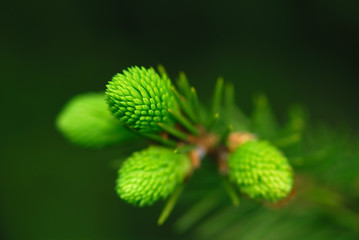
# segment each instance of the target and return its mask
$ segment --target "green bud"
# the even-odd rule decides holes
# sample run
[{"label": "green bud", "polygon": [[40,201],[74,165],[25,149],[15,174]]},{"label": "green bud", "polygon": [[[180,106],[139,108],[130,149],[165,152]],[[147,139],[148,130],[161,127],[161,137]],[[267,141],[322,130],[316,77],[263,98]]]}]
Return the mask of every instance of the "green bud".
[{"label": "green bud", "polygon": [[171,84],[170,80],[165,76],[160,77],[153,68],[146,69],[143,67],[140,68],[136,66],[135,67],[131,67],[121,73],[116,74],[108,84],[106,92],[106,99],[112,113],[128,127],[144,132],[150,132],[159,131],[160,129],[157,123],[164,123],[168,124],[172,122],[168,109],[177,110],[177,103],[170,88]]},{"label": "green bud", "polygon": [[284,198],[290,193],[293,183],[293,177],[292,170],[285,156],[275,147],[264,141],[248,141],[239,146],[229,157],[228,161],[229,177],[238,187],[240,191],[255,199],[260,199],[274,201]]},{"label": "green bud", "polygon": [[152,146],[147,149],[137,152],[136,152],[125,161],[119,171],[119,175],[116,188],[117,192],[121,198],[129,203],[139,206],[151,205],[160,199],[163,199],[173,192],[176,187],[183,181],[190,168],[190,161],[188,156],[184,154],[177,154],[171,149],[156,146]]},{"label": "green bud", "polygon": [[66,104],[58,116],[56,123],[57,127],[62,133],[62,134],[72,142],[80,146],[98,148],[108,145],[122,142],[129,139],[136,137],[135,135],[121,125],[119,121],[112,116],[106,105],[104,93],[86,93],[74,97]]}]

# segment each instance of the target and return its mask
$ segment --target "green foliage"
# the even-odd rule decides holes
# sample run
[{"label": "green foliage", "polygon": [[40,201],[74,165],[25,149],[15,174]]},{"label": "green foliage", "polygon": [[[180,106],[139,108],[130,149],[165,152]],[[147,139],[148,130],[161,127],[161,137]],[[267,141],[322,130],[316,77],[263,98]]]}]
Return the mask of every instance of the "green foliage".
[{"label": "green foliage", "polygon": [[104,93],[85,93],[77,96],[72,99],[66,104],[61,112],[58,116],[56,122],[57,127],[65,137],[75,144],[84,147],[100,148],[109,145],[121,143],[127,140],[134,139],[136,136],[123,127],[121,125],[119,121],[115,119],[107,109]]},{"label": "green foliage", "polygon": [[[288,239],[289,232],[300,233],[302,226],[306,232],[315,232],[315,228],[304,220],[308,219],[316,226],[321,226],[319,216],[311,214],[302,218],[298,209],[310,208],[344,229],[351,229],[355,234],[346,235],[344,230],[340,234],[334,235],[323,228],[315,236],[327,236],[329,240],[346,236],[350,239],[355,239],[359,215],[355,209],[355,202],[359,201],[358,186],[358,141],[350,142],[346,135],[335,134],[329,129],[309,128],[308,115],[303,107],[296,105],[289,109],[287,122],[280,125],[265,95],[258,95],[254,100],[252,116],[244,114],[237,104],[233,85],[219,78],[215,86],[210,106],[205,106],[199,101],[195,88],[190,85],[184,73],[180,73],[176,86],[172,85],[162,65],[158,74],[152,69],[132,67],[116,75],[108,84],[106,93],[107,107],[101,95],[90,94],[76,97],[68,103],[58,117],[57,126],[71,142],[90,147],[98,147],[121,142],[124,147],[134,137],[121,124],[141,136],[151,140],[158,144],[171,147],[152,146],[129,157],[120,168],[116,188],[118,196],[129,203],[138,206],[149,206],[161,199],[168,199],[157,223],[162,224],[168,217],[186,184],[185,197],[190,200],[188,210],[184,211],[175,226],[179,232],[187,232],[201,239],[236,239],[240,236],[246,239]],[[286,210],[269,210],[264,206],[277,207],[291,200],[295,192],[299,192],[296,200]],[[263,207],[245,198],[239,200],[238,191],[247,195],[250,199],[263,200]],[[239,208],[228,207],[228,196],[235,206],[240,204]],[[345,190],[345,197],[336,189]],[[275,237],[265,234],[270,230]],[[296,216],[300,219],[296,228]],[[278,237],[278,233],[283,233],[283,237]],[[354,144],[356,148],[347,148]],[[293,178],[294,174],[295,169],[296,183]],[[198,185],[196,181],[204,183]]]},{"label": "green foliage", "polygon": [[260,138],[265,139],[271,140],[278,134],[279,128],[278,123],[272,111],[267,99],[265,95],[261,94],[254,98],[254,108],[252,117],[251,128]]},{"label": "green foliage", "polygon": [[233,84],[227,82],[224,88],[224,98],[222,111],[221,115],[223,115],[223,119],[226,121],[224,125],[231,126],[233,132],[234,131],[249,131],[250,121],[250,120],[241,110],[238,106],[236,101],[235,90]]},{"label": "green foliage", "polygon": [[[185,176],[200,167],[202,161],[208,158],[217,158],[219,172],[224,173],[223,180],[224,186],[234,204],[239,204],[239,199],[233,186],[227,181],[229,177],[239,188],[244,193],[255,199],[263,199],[275,201],[285,197],[290,191],[292,184],[292,175],[286,159],[274,147],[262,142],[244,143],[254,135],[247,131],[252,131],[260,137],[274,139],[274,136],[287,137],[286,130],[282,135],[278,133],[280,127],[273,128],[275,122],[264,96],[255,101],[255,111],[252,119],[245,116],[236,104],[233,85],[224,82],[222,78],[217,79],[210,107],[203,106],[198,99],[195,88],[190,85],[184,73],[180,74],[177,83],[178,89],[172,85],[164,68],[160,65],[159,70],[160,75],[152,68],[147,69],[143,67],[131,67],[121,73],[116,74],[107,85],[106,96],[109,112],[105,109],[102,95],[98,100],[96,104],[91,102],[84,107],[72,108],[73,115],[81,115],[76,118],[68,118],[68,125],[74,128],[68,128],[67,134],[71,136],[87,136],[103,125],[96,123],[86,125],[83,120],[84,110],[94,108],[100,104],[101,113],[104,117],[95,115],[103,121],[117,121],[110,117],[110,112],[125,126],[141,136],[155,141],[172,149],[167,149],[153,146],[146,150],[133,154],[121,167],[117,184],[117,192],[121,198],[134,205],[143,206],[151,205],[158,200],[166,198],[170,195]],[[93,147],[116,143],[109,138],[101,138],[99,134],[92,134],[92,142],[87,138],[81,142]],[[181,191],[177,190],[169,200],[160,218],[159,223],[163,223],[172,209]],[[231,150],[227,148],[228,141],[234,146],[240,145],[236,151],[229,156]],[[116,131],[107,127],[109,132],[115,135]],[[229,167],[229,176],[224,170]],[[124,130],[118,122],[118,129]],[[250,138],[244,141],[243,136]],[[233,139],[229,137],[234,136],[239,139]]]},{"label": "green foliage", "polygon": [[125,161],[119,171],[116,190],[120,197],[129,203],[139,206],[151,205],[158,200],[168,197],[174,190],[184,179],[190,169],[190,162],[188,156],[184,154],[176,154],[171,149],[160,147],[152,146],[147,149],[135,153]]},{"label": "green foliage", "polygon": [[[196,239],[221,239],[225,240],[240,239],[254,240],[258,239],[277,240],[324,239],[328,240],[345,239],[358,239],[359,233],[358,223],[359,219],[358,203],[359,199],[359,179],[358,175],[359,169],[359,156],[358,139],[353,137],[347,130],[334,128],[323,124],[307,124],[307,130],[300,141],[285,147],[285,152],[296,171],[296,181],[295,185],[296,195],[287,205],[268,203],[263,206],[258,205],[246,198],[242,198],[240,207],[228,206],[229,200],[221,195],[220,186],[215,183],[219,180],[213,179],[208,183],[209,174],[202,175],[200,179],[193,178],[191,184],[197,187],[187,191],[187,198],[183,202],[191,207],[182,211],[175,224],[175,229],[183,236],[190,236]],[[293,133],[298,128],[294,127],[289,132],[292,120],[299,121],[299,116],[304,116],[302,111],[297,106],[290,108],[289,121],[281,132]],[[199,195],[197,191],[207,185],[211,185],[212,192],[208,188]],[[193,201],[197,203],[192,207]]]},{"label": "green foliage", "polygon": [[[286,150],[287,154],[290,158],[292,165],[298,170],[303,173],[315,175],[316,180],[324,184],[329,184],[334,187],[342,189],[348,194],[359,196],[359,180],[358,176],[359,168],[359,140],[353,137],[353,133],[347,129],[334,129],[321,123],[319,126],[313,127],[304,134],[302,141]],[[335,176],[335,181],[333,181],[333,176]]]},{"label": "green foliage", "polygon": [[235,183],[242,192],[255,199],[261,199],[265,200],[276,201],[285,197],[288,195],[292,188],[293,182],[292,170],[285,156],[276,148],[267,142],[259,141],[249,141],[239,146],[228,158],[229,177]]},{"label": "green foliage", "polygon": [[106,92],[106,99],[112,113],[128,127],[134,129],[144,132],[155,132],[160,130],[159,123],[171,124],[172,121],[168,109],[175,111],[177,110],[177,104],[174,98],[172,91],[170,90],[171,84],[170,80],[163,74],[161,78],[152,67],[148,69],[136,67],[131,67],[121,73],[116,74],[108,84]]}]

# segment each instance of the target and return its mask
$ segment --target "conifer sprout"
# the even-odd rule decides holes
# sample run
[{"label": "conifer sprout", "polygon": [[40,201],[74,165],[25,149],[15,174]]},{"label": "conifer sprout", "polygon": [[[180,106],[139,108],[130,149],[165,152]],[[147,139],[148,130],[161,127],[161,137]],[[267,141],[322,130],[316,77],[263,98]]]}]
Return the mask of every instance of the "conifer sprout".
[{"label": "conifer sprout", "polygon": [[121,73],[116,74],[108,84],[106,92],[106,99],[110,109],[110,111],[128,127],[143,132],[155,132],[161,130],[157,123],[162,123],[168,125],[172,125],[173,121],[168,111],[169,108],[173,111],[178,111],[177,103],[171,90],[171,83],[169,79],[166,75],[159,76],[159,74],[152,68],[147,69],[143,67],[140,68],[136,66],[135,67],[131,67]]},{"label": "conifer sprout", "polygon": [[105,94],[103,93],[87,93],[78,95],[68,101],[58,116],[56,122],[57,127],[65,137],[69,139],[73,143],[83,147],[101,148],[107,145],[124,142],[124,141],[135,138],[136,136],[120,124],[120,121],[113,117],[109,110],[105,101]]},{"label": "conifer sprout", "polygon": [[285,156],[275,147],[264,141],[248,141],[239,146],[229,157],[228,162],[229,178],[236,184],[240,191],[255,199],[273,201],[277,201],[288,196],[292,188],[293,180],[292,170]]},{"label": "conifer sprout", "polygon": [[125,161],[119,171],[119,175],[116,188],[117,192],[121,198],[129,203],[142,207],[147,205],[148,206],[161,199],[168,197],[180,183],[182,183],[191,167],[189,157],[184,154],[176,154],[172,149],[156,146],[151,146],[143,151],[136,152]]},{"label": "conifer sprout", "polygon": [[115,75],[107,84],[105,93],[91,93],[79,95],[68,102],[57,118],[57,128],[73,143],[87,147],[101,147],[111,144],[120,143],[133,138],[153,140],[158,144],[134,153],[123,162],[118,172],[116,191],[119,197],[129,203],[140,207],[149,206],[160,200],[167,199],[158,221],[159,225],[163,224],[173,209],[190,175],[205,164],[215,164],[219,173],[225,190],[235,206],[239,205],[238,190],[256,200],[277,201],[286,197],[291,193],[293,182],[293,171],[287,159],[275,146],[288,146],[299,142],[304,123],[296,116],[284,130],[273,116],[266,98],[262,95],[257,99],[253,116],[249,118],[241,111],[236,102],[234,86],[220,78],[216,82],[209,107],[200,102],[195,89],[189,82],[185,74],[181,72],[175,87],[171,82],[162,66],[158,68],[158,73],[152,68],[148,68],[133,66]]}]

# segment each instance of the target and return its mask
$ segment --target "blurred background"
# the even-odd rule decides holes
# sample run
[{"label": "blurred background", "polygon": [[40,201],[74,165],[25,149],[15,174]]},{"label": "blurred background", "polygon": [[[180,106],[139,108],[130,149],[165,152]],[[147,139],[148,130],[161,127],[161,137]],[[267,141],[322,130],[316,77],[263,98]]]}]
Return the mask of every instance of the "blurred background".
[{"label": "blurred background", "polygon": [[[112,0],[94,1],[19,1],[5,2],[0,11],[1,28],[0,49],[2,123],[0,153],[0,239],[108,240],[119,239],[207,239],[214,236],[219,239],[264,239],[254,231],[243,232],[243,238],[234,238],[236,228],[262,226],[255,221],[241,224],[242,218],[231,225],[219,227],[210,237],[205,229],[214,229],[221,220],[208,216],[211,222],[181,233],[172,228],[172,224],[192,203],[180,205],[164,226],[156,227],[156,219],[161,209],[161,204],[148,208],[140,209],[129,206],[116,196],[114,188],[117,171],[112,161],[121,157],[120,150],[115,148],[99,151],[82,149],[68,143],[53,126],[56,116],[68,99],[77,94],[92,91],[102,91],[113,75],[132,65],[155,66],[162,63],[174,80],[179,71],[185,71],[191,83],[197,88],[200,98],[206,101],[218,76],[235,84],[238,102],[245,112],[250,113],[253,95],[259,91],[266,93],[276,113],[282,119],[290,103],[301,103],[308,108],[312,122],[346,130],[353,139],[357,139],[359,115],[358,111],[359,1],[225,1],[154,1],[116,1]],[[276,217],[276,211],[264,209],[257,217],[265,222],[302,221],[294,234],[308,236],[313,232],[307,225],[318,220],[324,233],[326,229],[350,239],[357,239],[359,233],[354,231],[357,215],[349,212],[350,220],[344,216],[339,222],[333,222],[323,214],[305,216],[304,210],[293,217],[289,210],[280,210],[282,218]],[[264,225],[268,227],[260,233],[271,239],[278,239],[279,235],[294,237],[285,226],[271,233],[272,225]],[[228,200],[224,205],[228,214],[234,211],[241,217],[241,207],[233,211]],[[248,214],[258,208],[256,204],[243,202]],[[322,239],[319,232],[311,239]],[[358,210],[357,204],[352,204],[352,208]]]}]

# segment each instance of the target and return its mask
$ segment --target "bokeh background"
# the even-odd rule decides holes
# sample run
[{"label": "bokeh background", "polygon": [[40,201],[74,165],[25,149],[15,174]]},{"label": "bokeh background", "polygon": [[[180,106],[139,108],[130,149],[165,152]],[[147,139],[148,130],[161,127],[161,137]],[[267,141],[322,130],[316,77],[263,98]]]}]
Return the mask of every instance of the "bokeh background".
[{"label": "bokeh background", "polygon": [[236,86],[238,103],[246,112],[250,112],[253,93],[260,91],[265,92],[278,116],[283,116],[290,103],[303,103],[309,110],[312,121],[346,129],[357,137],[359,117],[358,111],[359,1],[224,1],[116,1],[112,0],[94,1],[20,1],[3,2],[1,9],[0,66],[1,83],[0,94],[1,104],[0,187],[0,239],[108,240],[119,239],[180,239],[185,236],[177,234],[171,227],[171,223],[181,211],[180,205],[166,226],[156,227],[156,219],[161,209],[160,204],[152,208],[140,209],[130,207],[118,198],[113,190],[116,176],[113,160],[122,157],[117,148],[100,151],[81,149],[70,144],[55,130],[54,123],[57,114],[68,99],[77,94],[92,91],[101,91],[114,74],[131,65],[155,66],[162,63],[174,79],[181,70],[186,72],[192,84],[197,87],[200,97],[206,101],[218,75]]}]

